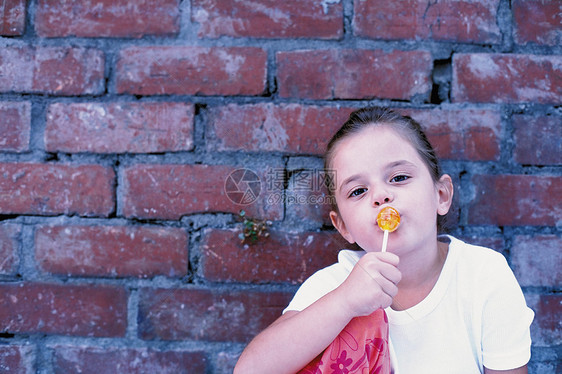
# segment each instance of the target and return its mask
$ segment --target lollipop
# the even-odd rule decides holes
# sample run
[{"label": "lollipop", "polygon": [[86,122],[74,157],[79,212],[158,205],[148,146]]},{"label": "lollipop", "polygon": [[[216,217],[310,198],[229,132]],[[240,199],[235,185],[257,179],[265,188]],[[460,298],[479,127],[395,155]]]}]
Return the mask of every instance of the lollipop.
[{"label": "lollipop", "polygon": [[389,206],[382,209],[379,213],[377,217],[377,223],[380,229],[384,231],[383,242],[381,251],[385,253],[388,241],[388,236],[389,232],[395,231],[398,227],[400,223],[400,215],[398,211],[394,208]]}]

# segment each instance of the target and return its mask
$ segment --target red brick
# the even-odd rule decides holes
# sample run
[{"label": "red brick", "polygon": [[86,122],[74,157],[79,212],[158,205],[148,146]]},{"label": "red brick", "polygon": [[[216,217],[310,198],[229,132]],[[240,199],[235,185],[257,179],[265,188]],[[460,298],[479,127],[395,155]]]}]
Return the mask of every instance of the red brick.
[{"label": "red brick", "polygon": [[456,54],[453,59],[453,69],[452,100],[456,102],[483,102],[506,103],[531,102],[547,104],[561,104],[562,84],[562,56],[550,56],[503,54]]},{"label": "red brick", "polygon": [[173,277],[180,277],[187,274],[188,251],[188,239],[185,230],[176,228],[128,226],[43,226],[37,229],[35,233],[36,263],[44,271],[57,274],[80,276],[113,276],[122,277],[126,276],[147,277],[162,275]]},{"label": "red brick", "polygon": [[472,180],[472,184],[475,191],[475,197],[470,203],[468,217],[469,224],[484,225],[488,224],[504,226],[519,226],[523,225],[542,226],[559,226],[562,213],[562,208],[559,203],[562,199],[562,185],[559,177],[523,175],[475,175]]},{"label": "red brick", "polygon": [[0,284],[0,305],[4,305],[0,310],[0,331],[10,333],[43,334],[57,334],[77,336],[110,337],[124,337],[127,323],[127,295],[124,289],[111,286],[95,285],[61,285],[38,283],[19,283],[17,284]]},{"label": "red brick", "polygon": [[193,104],[177,103],[152,103],[74,103],[70,104],[58,103],[53,104],[48,107],[45,135],[45,146],[47,151],[55,152],[134,153],[144,153],[186,151],[193,150],[193,131],[194,109]]},{"label": "red brick", "polygon": [[260,48],[247,47],[213,48],[184,46],[178,47],[131,47],[120,52],[117,64],[117,92],[144,95],[173,94],[200,95],[260,95],[265,91],[267,58],[266,52]]},{"label": "red brick", "polygon": [[[209,112],[209,123],[206,136],[211,150],[226,151],[240,150],[249,151],[266,151],[318,155],[323,155],[327,143],[332,136],[346,120],[353,107],[332,107],[305,106],[297,104],[286,104],[276,105],[268,104],[230,105],[211,108]],[[482,109],[439,109],[430,110],[395,109],[400,113],[411,116],[423,126],[430,140],[436,149],[440,158],[458,160],[498,160],[500,156],[501,115],[498,111]]]},{"label": "red brick", "polygon": [[33,348],[28,345],[5,345],[0,347],[0,372],[14,374],[26,374],[36,372],[34,361],[35,361],[35,353]]},{"label": "red brick", "polygon": [[551,295],[526,295],[528,306],[535,311],[535,318],[531,326],[531,338],[535,347],[556,346],[562,344],[562,321],[559,316],[562,315],[562,296],[558,294]]},{"label": "red brick", "polygon": [[322,268],[337,262],[337,252],[345,246],[345,240],[336,232],[313,232],[291,233],[275,231],[270,232],[270,238],[258,238],[254,244],[250,240],[248,245],[243,245],[238,237],[241,230],[230,230],[208,229],[204,234],[200,264],[203,276],[208,280],[221,282],[228,281],[260,283],[269,282],[282,282],[301,283],[316,271]]},{"label": "red brick", "polygon": [[[125,169],[123,180],[123,215],[129,217],[170,219],[174,220],[188,214],[208,212],[219,212],[238,213],[242,208],[253,218],[281,219],[283,215],[283,209],[281,204],[269,204],[267,200],[268,194],[264,170],[249,170],[260,178],[258,183],[259,189],[253,190],[259,195],[254,199],[248,200],[248,205],[226,191],[235,191],[235,187],[228,184],[230,174],[243,168],[222,165],[136,165]],[[252,190],[249,184],[240,183],[239,190]]]},{"label": "red brick", "polygon": [[306,106],[298,104],[287,104],[275,105],[270,103],[260,104],[238,105],[234,104],[210,108],[209,112],[207,132],[207,139],[210,150],[227,151],[239,150],[248,151],[262,151],[321,155],[325,152],[325,147],[330,138],[347,119],[351,109],[344,109],[314,106]]},{"label": "red brick", "polygon": [[562,117],[558,116],[540,116],[514,115],[512,121],[514,132],[514,159],[519,163],[523,164],[546,165],[558,165],[561,163],[562,147]]},{"label": "red brick", "polygon": [[4,223],[0,225],[0,274],[11,275],[15,274],[17,271],[19,263],[19,250],[20,244],[21,226],[16,224],[8,224]]},{"label": "red brick", "polygon": [[499,160],[500,156],[501,122],[501,116],[499,111],[483,109],[440,109],[424,110],[398,109],[399,112],[410,116],[421,124],[440,159],[481,161],[488,160]]},{"label": "red brick", "polygon": [[26,7],[26,0],[11,0],[9,1],[4,1],[0,7],[0,35],[7,36],[13,36],[22,35],[25,29]]},{"label": "red brick", "polygon": [[113,188],[115,177],[112,169],[95,165],[64,165],[21,163],[0,163],[0,214],[36,214],[40,215],[75,214],[86,216],[106,216],[112,212],[114,208]]},{"label": "red brick", "polygon": [[69,36],[88,37],[140,37],[146,35],[158,35],[177,34],[179,30],[179,0],[144,0],[132,2],[124,0],[75,0],[71,1],[49,0],[40,0],[37,5],[35,23],[36,33],[42,37],[65,37]]},{"label": "red brick", "polygon": [[511,251],[511,261],[516,275],[521,286],[536,286],[559,287],[562,285],[562,274],[559,269],[562,268],[562,254],[560,250],[562,247],[562,239],[553,235],[539,235],[537,236],[516,236]]},{"label": "red brick", "polygon": [[493,44],[501,42],[501,34],[496,21],[499,0],[472,0],[456,1],[448,0],[436,2],[408,1],[391,2],[382,0],[360,0],[354,2],[354,23],[356,35],[376,39],[397,40],[408,39],[425,40],[429,39],[442,41],[471,42]]},{"label": "red brick", "polygon": [[281,292],[267,292],[224,290],[192,289],[143,289],[140,294],[139,309],[139,334],[142,339],[149,340],[159,339],[164,340],[180,340],[187,339],[191,340],[214,341],[247,342],[280,316],[281,312],[292,298],[292,294]]},{"label": "red brick", "polygon": [[562,23],[562,15],[559,1],[531,0],[513,0],[511,5],[513,14],[514,26],[514,41],[519,44],[534,43],[555,46],[562,44],[562,31],[560,27]]},{"label": "red brick", "polygon": [[22,152],[30,150],[29,149],[31,118],[31,104],[28,102],[0,102],[0,151]]},{"label": "red brick", "polygon": [[279,93],[281,97],[290,97],[304,99],[361,99],[374,98],[408,100],[417,95],[422,95],[428,98],[431,90],[431,74],[433,62],[430,53],[425,51],[397,51],[387,52],[380,50],[356,50],[307,50],[283,52],[277,53]]},{"label": "red brick", "polygon": [[68,346],[58,345],[54,347],[53,369],[55,374],[88,374],[111,373],[143,374],[148,373],[169,374],[206,373],[207,361],[204,352],[181,350],[168,350],[164,351],[148,348],[93,347],[83,346]]},{"label": "red brick", "polygon": [[42,47],[36,48],[26,47],[19,48],[11,47],[0,48],[0,92],[44,93],[58,95],[101,94],[104,90],[104,55],[100,50],[92,49],[60,47]]},{"label": "red brick", "polygon": [[243,2],[235,0],[193,0],[192,5],[192,20],[200,24],[198,36],[216,38],[223,36],[267,38],[309,38],[332,39],[340,38],[343,34],[343,5],[339,2],[322,2],[310,0],[293,0],[277,1]]}]

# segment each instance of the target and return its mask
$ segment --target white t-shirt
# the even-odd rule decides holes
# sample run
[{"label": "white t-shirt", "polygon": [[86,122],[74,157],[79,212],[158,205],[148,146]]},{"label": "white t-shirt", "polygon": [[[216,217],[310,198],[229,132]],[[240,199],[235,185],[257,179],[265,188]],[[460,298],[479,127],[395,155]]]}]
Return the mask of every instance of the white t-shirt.
[{"label": "white t-shirt", "polygon": [[[496,370],[514,369],[524,365],[530,360],[530,326],[535,313],[527,306],[522,292],[513,273],[502,255],[490,249],[467,244],[451,236],[447,236],[450,242],[447,258],[437,282],[426,298],[416,305],[404,311],[396,311],[387,307],[393,353],[398,364],[395,372],[401,374],[440,374],[483,373],[483,366]],[[366,253],[347,250],[341,250],[338,256],[338,263],[318,271],[303,283],[284,312],[290,310],[301,311],[339,286],[346,278],[355,264]]]}]

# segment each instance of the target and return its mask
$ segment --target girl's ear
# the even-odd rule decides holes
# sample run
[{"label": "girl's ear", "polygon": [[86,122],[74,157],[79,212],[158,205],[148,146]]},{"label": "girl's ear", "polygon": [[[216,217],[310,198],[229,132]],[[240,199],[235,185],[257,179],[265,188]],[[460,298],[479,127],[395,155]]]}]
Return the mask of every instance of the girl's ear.
[{"label": "girl's ear", "polygon": [[346,226],[343,220],[339,214],[335,211],[330,211],[330,218],[333,225],[344,238],[351,244],[355,243],[355,241],[352,236],[346,228]]},{"label": "girl's ear", "polygon": [[437,184],[438,200],[438,208],[437,213],[440,215],[445,215],[449,210],[452,202],[454,191],[452,180],[450,176],[445,173],[440,179]]}]

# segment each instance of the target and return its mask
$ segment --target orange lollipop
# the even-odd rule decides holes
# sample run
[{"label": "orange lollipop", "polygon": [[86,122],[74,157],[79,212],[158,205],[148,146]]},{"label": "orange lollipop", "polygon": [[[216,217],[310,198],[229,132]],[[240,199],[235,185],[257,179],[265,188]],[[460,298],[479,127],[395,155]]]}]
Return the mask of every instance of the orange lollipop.
[{"label": "orange lollipop", "polygon": [[396,230],[400,223],[400,213],[394,208],[389,206],[382,209],[379,213],[377,217],[377,223],[381,230],[392,232]]},{"label": "orange lollipop", "polygon": [[385,253],[386,249],[388,240],[388,233],[395,231],[398,227],[400,223],[400,213],[394,208],[389,206],[382,209],[379,213],[377,217],[377,223],[379,227],[384,231],[383,242],[381,251]]}]

